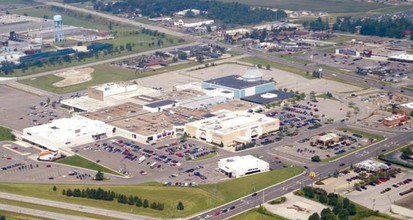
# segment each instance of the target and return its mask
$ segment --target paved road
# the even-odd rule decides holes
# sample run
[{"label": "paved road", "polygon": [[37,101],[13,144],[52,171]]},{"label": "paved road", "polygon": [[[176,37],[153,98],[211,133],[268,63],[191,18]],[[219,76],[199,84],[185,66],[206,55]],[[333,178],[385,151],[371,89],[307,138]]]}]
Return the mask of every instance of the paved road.
[{"label": "paved road", "polygon": [[51,219],[62,220],[62,219],[67,220],[96,220],[93,218],[83,217],[57,213],[40,210],[33,209],[10,205],[2,204],[0,204],[0,210],[2,210],[23,214],[45,218]]},{"label": "paved road", "polygon": [[[208,215],[214,215],[217,211],[221,211],[232,206],[236,208],[232,210],[214,217],[211,219],[225,219],[250,209],[275,198],[315,182],[315,180],[308,178],[307,174],[302,174],[281,184],[275,185],[258,192],[256,196],[249,195],[243,198],[239,199],[217,208],[215,208],[206,212],[190,218],[193,220],[199,219],[203,216]],[[391,143],[406,143],[412,140],[413,133],[403,133],[376,144],[372,145],[362,150],[369,153],[363,154],[351,154],[340,159],[334,162],[326,163],[320,166],[316,166],[312,163],[308,165],[311,171],[315,171],[318,179],[321,179],[335,172],[335,171],[378,155],[385,149],[389,150],[398,147],[397,145],[391,145]],[[340,166],[343,162],[346,166]]]},{"label": "paved road", "polygon": [[[0,198],[24,202],[32,203],[40,205],[62,208],[64,207],[65,209],[83,212],[95,214],[102,215],[119,219],[132,220],[137,220],[135,219],[144,220],[152,220],[156,218],[154,218],[122,212],[98,208],[87,206],[75,204],[54,201],[45,199],[41,199],[32,197],[13,194],[2,192],[0,192]],[[67,219],[65,218],[57,218],[60,219]],[[98,202],[100,201],[95,201]]]}]

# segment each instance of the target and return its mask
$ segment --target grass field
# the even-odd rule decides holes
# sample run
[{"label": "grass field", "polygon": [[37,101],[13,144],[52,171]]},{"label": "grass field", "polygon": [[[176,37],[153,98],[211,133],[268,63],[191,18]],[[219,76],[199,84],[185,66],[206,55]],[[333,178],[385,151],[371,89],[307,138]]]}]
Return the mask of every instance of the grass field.
[{"label": "grass field", "polygon": [[287,220],[287,219],[280,216],[278,216],[267,211],[262,212],[257,208],[255,208],[234,217],[230,218],[230,220]]},{"label": "grass field", "polygon": [[41,198],[79,204],[132,213],[156,217],[170,218],[179,216],[176,206],[179,201],[182,201],[185,207],[181,214],[182,218],[223,204],[235,199],[253,192],[255,186],[255,191],[277,183],[301,173],[304,169],[300,167],[291,167],[283,169],[231,180],[216,184],[201,185],[197,187],[167,187],[163,186],[159,183],[149,183],[137,185],[104,185],[98,186],[104,189],[109,190],[128,195],[136,195],[144,199],[148,199],[150,203],[154,201],[165,203],[165,211],[159,211],[120,204],[116,202],[108,202],[104,201],[98,202],[94,200],[82,198],[66,197],[61,194],[61,190],[78,188],[83,189],[89,187],[98,187],[90,185],[57,185],[58,191],[53,193],[52,189],[53,185],[37,184],[0,184],[0,191]]},{"label": "grass field", "polygon": [[60,81],[64,78],[60,77],[53,74],[19,81],[21,83],[35,87],[44,90],[60,94],[62,94],[84,90],[91,86],[97,85],[110,82],[123,81],[131,80],[164,73],[171,71],[187,68],[199,65],[199,63],[195,62],[187,62],[189,63],[184,63],[170,66],[163,68],[158,69],[154,71],[149,71],[142,73],[136,73],[132,70],[118,67],[107,64],[102,64],[94,66],[95,71],[91,74],[92,78],[90,81],[70,86],[62,87],[57,87],[53,86],[53,83]]},{"label": "grass field", "polygon": [[358,130],[347,128],[337,128],[337,130],[344,131],[348,131],[346,132],[350,135],[354,133],[354,134],[358,134],[363,136],[363,138],[368,138],[368,139],[372,138],[375,140],[372,142],[360,147],[353,150],[347,151],[345,153],[335,156],[328,158],[322,160],[322,162],[327,162],[332,161],[345,156],[352,153],[357,150],[360,150],[374,143],[384,140],[384,137],[379,135],[369,133]]},{"label": "grass field", "polygon": [[0,141],[5,141],[12,140],[13,138],[13,136],[11,132],[12,130],[8,128],[2,127],[0,125]]},{"label": "grass field", "polygon": [[76,155],[68,157],[54,161],[57,163],[69,165],[79,167],[102,172],[116,175],[120,175],[120,174],[112,170],[102,166],[96,163],[86,159],[80,156]]},{"label": "grass field", "polygon": [[285,0],[257,0],[253,1],[249,0],[219,0],[225,2],[238,2],[243,3],[254,6],[258,6],[271,7],[283,9],[294,10],[301,10],[320,11],[340,13],[359,12],[363,12],[375,9],[389,7],[391,6],[383,4],[375,3],[369,3],[360,1],[348,0]]},{"label": "grass field", "polygon": [[[38,210],[63,214],[66,214],[76,216],[86,217],[104,220],[109,220],[114,219],[103,215],[99,215],[88,213],[70,210],[69,210],[62,208],[58,208],[54,207],[46,206],[18,201],[5,199],[0,199],[0,204],[4,204],[27,208]],[[61,192],[57,191],[53,193],[59,193]],[[37,219],[38,217],[34,218],[31,219]]]},{"label": "grass field", "polygon": [[403,89],[411,91],[413,91],[413,85],[410,85],[403,87]]},{"label": "grass field", "polygon": [[216,151],[215,153],[211,153],[201,157],[196,158],[192,161],[198,161],[207,159],[215,157],[217,155]]},{"label": "grass field", "polygon": [[264,68],[268,65],[270,65],[271,68],[274,68],[297,74],[309,79],[313,79],[312,76],[308,75],[307,75],[305,70],[279,63],[274,62],[256,57],[245,57],[238,60],[249,63],[257,65],[258,64],[262,65],[263,69]]},{"label": "grass field", "polygon": [[315,97],[318,97],[316,98],[328,99],[336,101],[340,101],[338,99],[333,96],[331,97],[330,97],[326,95],[328,94],[325,93],[321,94]]},{"label": "grass field", "polygon": [[0,210],[0,215],[2,215],[6,217],[6,220],[51,220],[47,218],[46,218],[23,214],[9,211]]},{"label": "grass field", "polygon": [[0,0],[0,5],[11,4],[32,4],[35,2],[32,0]]}]

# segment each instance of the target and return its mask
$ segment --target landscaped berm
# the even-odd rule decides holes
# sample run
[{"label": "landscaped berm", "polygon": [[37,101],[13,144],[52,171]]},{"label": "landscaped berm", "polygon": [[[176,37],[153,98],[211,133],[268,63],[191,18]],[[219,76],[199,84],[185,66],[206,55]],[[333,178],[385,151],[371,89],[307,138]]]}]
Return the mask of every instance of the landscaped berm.
[{"label": "landscaped berm", "polygon": [[[290,167],[282,169],[254,175],[226,181],[216,184],[201,185],[196,187],[185,187],[163,186],[162,184],[153,182],[136,185],[102,185],[98,186],[90,185],[56,185],[57,190],[53,192],[53,185],[35,184],[0,184],[0,191],[17,194],[53,200],[73,203],[90,206],[113,210],[155,217],[169,218],[190,216],[226,203],[282,181],[300,174],[304,169],[300,167]],[[113,192],[116,194],[123,194],[127,198],[136,196],[143,200],[148,200],[149,204],[156,203],[160,203],[164,206],[162,211],[148,207],[139,207],[133,203],[119,203],[119,198],[109,201],[90,199],[86,198],[63,195],[63,189],[66,195],[69,189],[72,191],[77,190],[96,189],[100,187],[104,190]],[[180,201],[183,203],[184,208],[181,212],[177,210],[177,205]]]}]

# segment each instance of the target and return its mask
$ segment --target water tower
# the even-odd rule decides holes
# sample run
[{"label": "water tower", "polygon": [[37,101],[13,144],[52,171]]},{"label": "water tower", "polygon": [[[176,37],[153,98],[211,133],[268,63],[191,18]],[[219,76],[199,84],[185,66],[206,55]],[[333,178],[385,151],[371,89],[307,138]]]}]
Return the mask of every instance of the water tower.
[{"label": "water tower", "polygon": [[60,15],[54,15],[53,19],[54,33],[54,41],[57,42],[63,42],[64,40],[63,27],[63,23],[62,16]]}]

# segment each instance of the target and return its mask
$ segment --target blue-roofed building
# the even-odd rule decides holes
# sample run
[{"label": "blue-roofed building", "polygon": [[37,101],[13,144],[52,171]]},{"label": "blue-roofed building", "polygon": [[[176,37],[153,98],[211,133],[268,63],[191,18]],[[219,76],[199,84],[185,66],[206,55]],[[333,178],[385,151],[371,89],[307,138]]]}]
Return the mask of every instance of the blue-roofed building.
[{"label": "blue-roofed building", "polygon": [[267,92],[275,89],[275,83],[267,80],[263,80],[263,75],[258,68],[252,68],[247,70],[243,76],[236,75],[232,75],[214,79],[209,80],[202,82],[202,88],[204,92],[208,95],[215,96],[221,96],[229,98],[234,98],[239,99],[244,97]]}]

